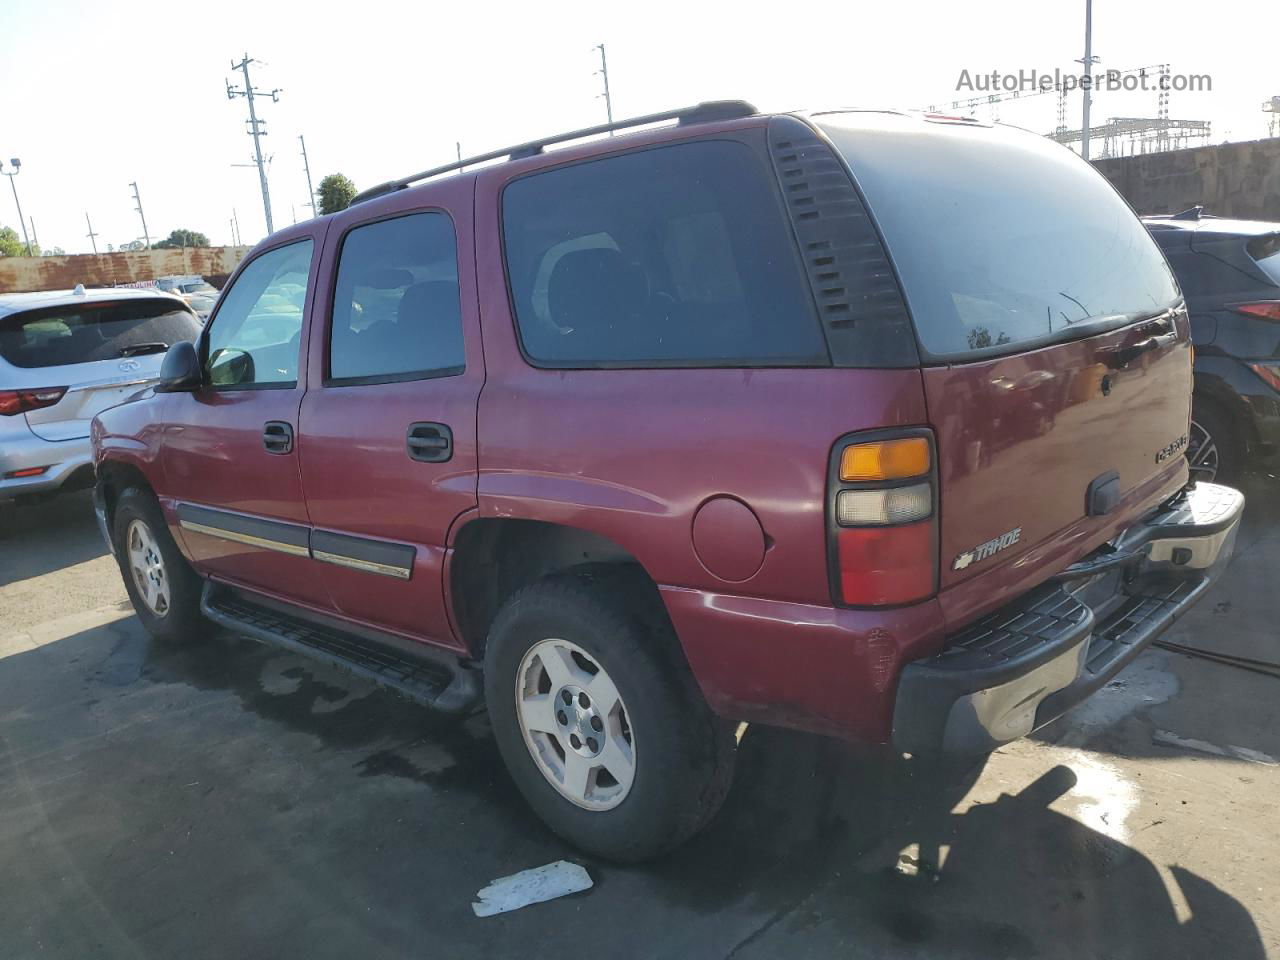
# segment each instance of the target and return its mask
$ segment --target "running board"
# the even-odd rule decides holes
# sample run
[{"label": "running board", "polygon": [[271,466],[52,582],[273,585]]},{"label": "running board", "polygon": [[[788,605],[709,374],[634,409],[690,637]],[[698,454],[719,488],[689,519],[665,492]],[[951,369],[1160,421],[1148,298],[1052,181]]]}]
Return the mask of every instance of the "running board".
[{"label": "running board", "polygon": [[479,673],[464,666],[456,655],[440,649],[393,636],[357,631],[336,619],[317,614],[295,612],[264,598],[257,598],[218,583],[207,581],[202,595],[201,610],[210,620],[226,629],[258,641],[329,664],[438,711],[455,714],[465,711],[480,699]]}]

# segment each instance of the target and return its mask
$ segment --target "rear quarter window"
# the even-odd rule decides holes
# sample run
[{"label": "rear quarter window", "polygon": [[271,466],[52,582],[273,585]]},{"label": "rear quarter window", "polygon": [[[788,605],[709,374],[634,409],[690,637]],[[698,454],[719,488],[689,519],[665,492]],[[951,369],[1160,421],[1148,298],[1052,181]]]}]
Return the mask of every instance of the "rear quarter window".
[{"label": "rear quarter window", "polygon": [[20,312],[0,319],[0,356],[15,367],[40,368],[114,359],[146,353],[161,353],[172,343],[182,340],[195,340],[200,334],[201,324],[190,310],[172,300],[156,298],[113,301],[92,301],[81,304]]},{"label": "rear quarter window", "polygon": [[552,367],[829,365],[830,359],[790,233],[764,161],[745,144],[731,141],[702,141],[650,149],[581,163],[527,176],[508,185],[503,194],[503,228],[509,279],[520,338],[526,355],[537,365]]}]

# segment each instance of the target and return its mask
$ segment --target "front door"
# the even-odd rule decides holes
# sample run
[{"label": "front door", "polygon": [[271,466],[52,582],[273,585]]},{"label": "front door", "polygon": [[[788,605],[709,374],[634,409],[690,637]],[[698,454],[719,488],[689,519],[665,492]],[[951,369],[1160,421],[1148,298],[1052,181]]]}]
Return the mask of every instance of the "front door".
[{"label": "front door", "polygon": [[300,364],[306,317],[324,230],[320,225],[289,231],[285,240],[248,261],[232,280],[200,342],[205,383],[192,393],[173,393],[165,407],[166,423],[162,457],[168,495],[163,504],[176,518],[190,558],[200,571],[261,592],[324,609],[332,607],[309,556],[309,524],[298,465],[297,430],[299,407],[307,385]]},{"label": "front door", "polygon": [[309,350],[310,388],[301,402],[299,447],[302,479],[313,529],[312,546],[318,574],[342,616],[422,640],[456,647],[445,612],[442,569],[449,528],[460,515],[476,506],[476,407],[484,376],[476,303],[471,218],[473,181],[440,184],[428,202],[411,197],[394,213],[353,208],[332,221],[322,275],[336,275],[331,298],[320,297]]}]

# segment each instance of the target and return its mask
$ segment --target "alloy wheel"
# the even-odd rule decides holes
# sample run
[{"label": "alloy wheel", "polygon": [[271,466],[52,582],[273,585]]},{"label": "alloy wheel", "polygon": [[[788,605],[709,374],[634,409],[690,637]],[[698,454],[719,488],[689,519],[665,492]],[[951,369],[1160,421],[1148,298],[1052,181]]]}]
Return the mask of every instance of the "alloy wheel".
[{"label": "alloy wheel", "polygon": [[578,806],[595,811],[611,810],[625,799],[633,783],[636,766],[636,743],[624,703],[615,685],[600,663],[578,645],[561,639],[545,639],[533,645],[524,655],[517,673],[515,691],[517,714],[525,742],[541,773],[561,795]]},{"label": "alloy wheel", "polygon": [[153,533],[145,522],[135,518],[129,524],[126,534],[126,549],[129,565],[137,592],[151,614],[157,617],[165,617],[170,607],[170,586],[162,555]]},{"label": "alloy wheel", "polygon": [[1218,447],[1212,436],[1204,426],[1193,419],[1191,423],[1187,454],[1189,468],[1193,479],[1213,482],[1220,468],[1220,456]]}]

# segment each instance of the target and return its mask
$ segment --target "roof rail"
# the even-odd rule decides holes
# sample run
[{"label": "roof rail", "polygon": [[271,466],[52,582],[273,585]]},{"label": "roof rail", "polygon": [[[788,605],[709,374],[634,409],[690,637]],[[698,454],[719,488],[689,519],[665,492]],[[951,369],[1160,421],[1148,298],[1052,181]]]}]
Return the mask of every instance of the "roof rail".
[{"label": "roof rail", "polygon": [[546,146],[587,137],[676,119],[681,126],[743,118],[755,115],[759,112],[752,104],[739,100],[706,101],[683,108],[575,130],[504,148],[425,170],[409,176],[377,185],[359,193],[351,200],[352,205],[407,188],[410,184],[469,166],[505,157],[512,160],[539,155]]}]

